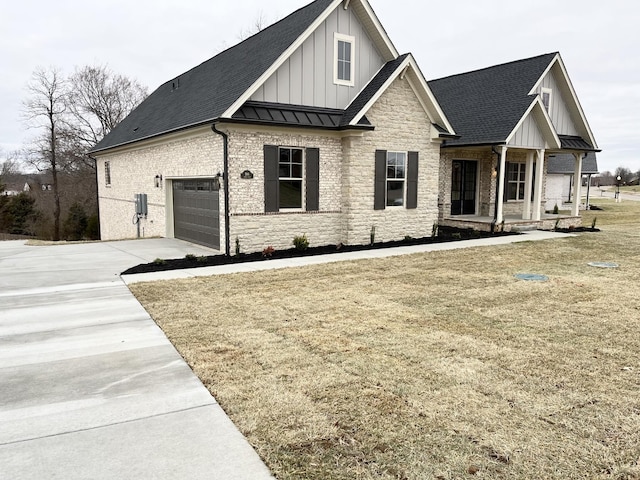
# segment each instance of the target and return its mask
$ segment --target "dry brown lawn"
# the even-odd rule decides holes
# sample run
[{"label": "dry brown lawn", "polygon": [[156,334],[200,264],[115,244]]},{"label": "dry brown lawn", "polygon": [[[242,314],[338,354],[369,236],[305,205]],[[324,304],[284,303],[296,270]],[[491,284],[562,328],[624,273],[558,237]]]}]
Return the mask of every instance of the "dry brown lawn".
[{"label": "dry brown lawn", "polygon": [[[197,374],[255,448],[278,479],[442,479],[467,478],[586,479],[640,479],[640,202],[619,204],[596,199],[606,210],[596,213],[601,233],[584,233],[573,238],[333,264],[285,270],[135,285],[131,288]],[[548,283],[516,281],[514,273],[548,274]],[[617,262],[620,269],[599,269],[586,265],[591,261]],[[590,213],[583,223],[590,225]]]}]

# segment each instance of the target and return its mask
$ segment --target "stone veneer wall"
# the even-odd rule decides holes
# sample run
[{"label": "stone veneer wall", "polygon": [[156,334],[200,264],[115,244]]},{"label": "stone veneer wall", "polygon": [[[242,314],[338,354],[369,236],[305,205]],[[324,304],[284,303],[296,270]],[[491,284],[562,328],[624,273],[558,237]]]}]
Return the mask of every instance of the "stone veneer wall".
[{"label": "stone veneer wall", "polygon": [[[229,160],[230,214],[230,236],[233,252],[235,248],[235,239],[238,238],[242,253],[260,251],[269,246],[279,249],[291,248],[294,236],[306,234],[311,246],[319,246],[343,242],[343,226],[340,201],[342,145],[340,137],[334,134],[327,135],[306,133],[301,130],[297,133],[282,129],[255,131],[231,128],[230,132],[229,148],[230,156]],[[320,153],[320,210],[316,212],[287,212],[265,213],[264,194],[264,145],[307,148],[318,148]],[[241,172],[248,170],[254,174],[254,178],[249,180],[241,180]],[[307,182],[303,182],[304,189]]]},{"label": "stone veneer wall", "polygon": [[[345,244],[364,244],[369,242],[371,229],[375,225],[375,241],[385,241],[402,239],[406,236],[417,238],[431,235],[433,225],[437,220],[438,212],[437,203],[440,144],[432,142],[430,134],[431,122],[418,100],[407,79],[397,79],[365,115],[376,129],[366,132],[360,137],[356,136],[344,138],[344,161],[342,165],[342,209],[345,214]],[[417,209],[407,209],[403,207],[391,207],[378,211],[374,210],[375,153],[377,149],[402,152],[415,151],[419,152],[418,198]]]},{"label": "stone veneer wall", "polygon": [[[122,152],[98,156],[97,164],[101,238],[105,240],[113,240],[135,238],[137,234],[137,227],[132,221],[135,211],[134,194],[145,192],[148,196],[148,217],[140,222],[141,232],[144,237],[160,237],[171,236],[172,225],[167,225],[167,206],[171,208],[171,178],[213,177],[217,172],[222,171],[222,142],[220,137],[207,128],[198,130],[188,136],[184,135],[176,136],[161,144],[150,144],[145,147],[132,148]],[[105,186],[105,161],[109,161],[111,166],[111,186]],[[155,175],[163,175],[163,188],[155,188]],[[221,194],[221,213],[224,207]],[[225,231],[221,225],[221,235]]]}]

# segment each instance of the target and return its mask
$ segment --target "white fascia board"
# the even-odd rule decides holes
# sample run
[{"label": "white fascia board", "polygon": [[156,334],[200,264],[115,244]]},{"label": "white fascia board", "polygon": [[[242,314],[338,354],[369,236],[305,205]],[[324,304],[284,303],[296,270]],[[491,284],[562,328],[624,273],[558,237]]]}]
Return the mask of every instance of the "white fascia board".
[{"label": "white fascia board", "polygon": [[551,140],[549,149],[561,149],[561,143],[551,119],[540,97],[536,96],[527,110],[504,142],[507,146],[526,120],[534,111],[534,110],[544,118],[543,125],[538,127],[547,127],[545,128],[541,128],[541,132],[547,141]]},{"label": "white fascia board", "polygon": [[221,118],[231,118],[241,106],[249,100],[255,93],[285,62],[310,36],[330,15],[339,5],[343,3],[343,0],[334,0],[332,4],[318,17],[300,37],[279,57],[277,61],[272,64],[270,68],[263,73],[245,93],[236,100],[221,116]]},{"label": "white fascia board", "polygon": [[376,28],[378,33],[389,52],[394,58],[398,58],[399,53],[395,47],[392,42],[371,6],[367,0],[359,0],[359,2],[367,14],[369,18]]},{"label": "white fascia board", "polygon": [[350,123],[350,125],[356,125],[366,113],[379,99],[388,88],[401,74],[405,72],[409,73],[408,78],[409,83],[416,94],[425,111],[432,122],[441,123],[450,133],[455,135],[455,131],[445,115],[427,83],[411,53],[397,68],[393,73],[363,108],[358,113]]},{"label": "white fascia board", "polygon": [[565,84],[568,88],[571,94],[574,106],[578,113],[585,129],[589,137],[589,139],[594,148],[598,149],[596,141],[577,96],[577,95],[560,54],[558,53],[550,63],[532,89],[529,94],[532,95],[536,94],[545,77],[549,74],[553,67],[557,64],[561,70]]}]

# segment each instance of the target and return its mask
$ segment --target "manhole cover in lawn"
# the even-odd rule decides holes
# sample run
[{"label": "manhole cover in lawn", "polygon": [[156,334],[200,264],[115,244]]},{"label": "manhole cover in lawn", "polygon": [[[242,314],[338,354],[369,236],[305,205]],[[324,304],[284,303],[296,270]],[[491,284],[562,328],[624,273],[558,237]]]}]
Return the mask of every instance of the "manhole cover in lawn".
[{"label": "manhole cover in lawn", "polygon": [[618,264],[610,262],[591,262],[587,264],[592,267],[603,268],[618,268],[619,266]]},{"label": "manhole cover in lawn", "polygon": [[515,276],[518,280],[529,281],[546,282],[550,279],[547,276],[539,274],[521,273],[520,274],[516,274]]}]

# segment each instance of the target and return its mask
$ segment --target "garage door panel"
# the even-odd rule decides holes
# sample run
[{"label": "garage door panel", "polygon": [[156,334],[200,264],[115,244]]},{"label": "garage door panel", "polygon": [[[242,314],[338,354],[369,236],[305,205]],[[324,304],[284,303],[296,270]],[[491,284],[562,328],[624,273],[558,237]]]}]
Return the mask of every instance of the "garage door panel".
[{"label": "garage door panel", "polygon": [[174,220],[174,234],[177,238],[219,249],[220,245],[219,190],[214,180],[177,180],[173,182]]}]

